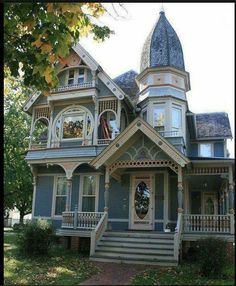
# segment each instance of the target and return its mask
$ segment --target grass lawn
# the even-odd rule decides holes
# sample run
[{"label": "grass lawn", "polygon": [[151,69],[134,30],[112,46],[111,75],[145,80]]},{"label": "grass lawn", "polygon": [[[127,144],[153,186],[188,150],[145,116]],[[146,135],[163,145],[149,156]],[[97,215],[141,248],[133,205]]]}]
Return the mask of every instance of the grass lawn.
[{"label": "grass lawn", "polygon": [[38,258],[36,259],[22,257],[17,251],[17,248],[15,244],[16,238],[16,233],[9,231],[4,231],[4,285],[77,285],[84,280],[97,273],[98,270],[92,267],[87,257],[81,255],[74,251],[66,250],[59,246],[55,246],[50,253],[49,257]]},{"label": "grass lawn", "polygon": [[188,264],[179,265],[178,267],[169,268],[165,267],[161,267],[157,269],[152,269],[145,271],[141,272],[131,279],[130,285],[235,285],[235,281],[234,279],[235,275],[234,270],[234,265],[229,265],[225,267],[224,276],[220,279],[211,279],[204,277],[200,276],[197,266],[193,264],[188,263]]}]

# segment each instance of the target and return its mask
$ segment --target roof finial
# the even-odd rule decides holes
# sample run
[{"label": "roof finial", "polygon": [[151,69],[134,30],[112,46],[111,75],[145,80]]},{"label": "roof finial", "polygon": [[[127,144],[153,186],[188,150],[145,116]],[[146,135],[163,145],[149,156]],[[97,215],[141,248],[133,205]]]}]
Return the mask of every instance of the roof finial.
[{"label": "roof finial", "polygon": [[160,11],[160,14],[164,14],[165,13],[164,8],[163,1],[162,3]]}]

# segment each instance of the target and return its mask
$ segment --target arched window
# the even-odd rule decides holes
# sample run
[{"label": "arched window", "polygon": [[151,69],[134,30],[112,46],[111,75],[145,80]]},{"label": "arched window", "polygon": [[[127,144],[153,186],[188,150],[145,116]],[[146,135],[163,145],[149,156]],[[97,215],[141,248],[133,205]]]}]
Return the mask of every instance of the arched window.
[{"label": "arched window", "polygon": [[102,112],[99,117],[98,135],[98,139],[113,140],[115,137],[119,132],[119,130],[117,126],[116,114],[112,111],[111,110],[107,110]]},{"label": "arched window", "polygon": [[31,137],[31,148],[34,149],[39,149],[44,148],[47,146],[48,134],[48,126],[49,122],[47,118],[41,117],[43,118],[38,118],[34,123],[33,127],[33,131]]},{"label": "arched window", "polygon": [[85,108],[80,106],[76,106],[68,108],[60,113],[55,120],[54,127],[54,132],[56,139],[60,140],[80,140],[91,139],[94,126],[94,121],[91,112]]}]

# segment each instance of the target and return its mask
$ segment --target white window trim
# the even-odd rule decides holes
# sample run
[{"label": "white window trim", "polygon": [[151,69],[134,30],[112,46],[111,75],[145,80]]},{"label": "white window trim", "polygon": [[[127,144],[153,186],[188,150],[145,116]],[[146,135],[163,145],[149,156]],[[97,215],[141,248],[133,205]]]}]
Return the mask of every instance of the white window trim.
[{"label": "white window trim", "polygon": [[71,85],[80,84],[78,83],[79,73],[79,69],[84,69],[84,83],[88,82],[87,81],[87,72],[88,68],[85,66],[78,66],[76,67],[72,67],[67,70],[66,75],[66,80],[65,85],[69,85],[68,80],[69,82],[69,72],[70,70],[74,70],[74,83]]},{"label": "white window trim", "polygon": [[96,180],[95,198],[95,212],[98,212],[99,193],[99,189],[100,175],[96,173],[82,173],[84,174],[80,174],[80,179],[79,196],[78,207],[78,211],[82,212],[82,205],[83,191],[84,177],[87,176],[95,176]]},{"label": "white window trim", "polygon": [[66,176],[62,174],[60,175],[54,175],[53,191],[52,207],[51,216],[53,218],[62,218],[62,215],[57,215],[55,214],[56,200],[57,186],[58,178],[61,177],[65,177],[66,179]]},{"label": "white window trim", "polygon": [[[213,157],[214,157],[214,145],[213,147],[214,144],[210,142],[206,142],[202,143],[198,143],[198,156],[201,157],[210,157],[208,158]],[[201,151],[200,146],[201,145],[206,145],[204,144],[210,145],[211,149],[211,151],[209,152],[211,152],[210,156],[202,156],[200,152]]]}]

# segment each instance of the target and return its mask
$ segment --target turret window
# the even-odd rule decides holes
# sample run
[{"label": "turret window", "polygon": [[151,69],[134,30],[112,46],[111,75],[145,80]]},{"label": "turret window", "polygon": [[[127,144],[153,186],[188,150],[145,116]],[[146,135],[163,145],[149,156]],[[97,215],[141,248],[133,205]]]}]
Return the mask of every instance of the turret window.
[{"label": "turret window", "polygon": [[172,110],[172,130],[175,131],[179,131],[181,129],[182,125],[182,113],[180,108],[173,107]]},{"label": "turret window", "polygon": [[165,107],[163,106],[156,106],[153,111],[153,126],[154,126],[156,130],[160,131],[164,131],[165,127],[164,129],[165,123]]}]

